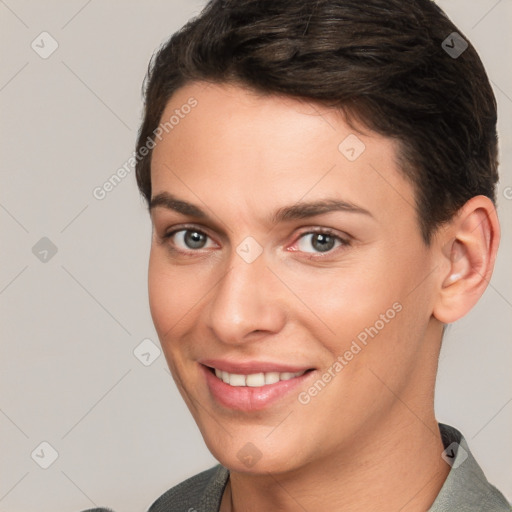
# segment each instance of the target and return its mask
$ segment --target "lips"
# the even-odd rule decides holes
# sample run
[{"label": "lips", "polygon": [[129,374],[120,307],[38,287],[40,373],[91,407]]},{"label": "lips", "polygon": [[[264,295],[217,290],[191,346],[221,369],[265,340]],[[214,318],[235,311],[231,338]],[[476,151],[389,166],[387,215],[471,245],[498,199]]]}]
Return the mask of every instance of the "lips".
[{"label": "lips", "polygon": [[254,361],[238,361],[240,362],[216,359],[206,359],[200,360],[198,362],[208,367],[234,374],[248,375],[252,374],[273,372],[284,373],[296,373],[306,371],[312,369],[312,367],[307,365],[293,365],[276,362]]},{"label": "lips", "polygon": [[311,379],[315,372],[312,368],[279,364],[267,362],[241,362],[237,363],[217,360],[205,360],[199,365],[205,378],[206,384],[213,399],[220,405],[228,408],[247,412],[265,409],[287,397],[296,388],[307,380]]}]

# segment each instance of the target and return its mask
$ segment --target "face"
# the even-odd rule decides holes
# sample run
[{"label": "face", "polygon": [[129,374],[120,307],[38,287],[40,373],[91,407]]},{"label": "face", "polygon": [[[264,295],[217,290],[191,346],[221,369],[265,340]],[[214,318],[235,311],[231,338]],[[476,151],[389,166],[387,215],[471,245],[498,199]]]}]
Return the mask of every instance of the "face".
[{"label": "face", "polygon": [[[398,169],[396,143],[371,132],[355,133],[335,111],[287,97],[262,96],[233,85],[192,83],[175,92],[162,117],[162,124],[180,110],[180,119],[157,143],[152,156],[152,209],[153,235],[149,267],[149,291],[151,314],[171,372],[212,454],[231,470],[258,473],[291,471],[370,444],[375,433],[402,427],[412,418],[402,402],[419,411],[432,395],[438,346],[433,340],[439,334],[432,320],[433,286],[429,277],[434,265],[431,250],[423,244],[414,205],[414,190]],[[197,102],[193,108],[184,108],[194,97]]]}]

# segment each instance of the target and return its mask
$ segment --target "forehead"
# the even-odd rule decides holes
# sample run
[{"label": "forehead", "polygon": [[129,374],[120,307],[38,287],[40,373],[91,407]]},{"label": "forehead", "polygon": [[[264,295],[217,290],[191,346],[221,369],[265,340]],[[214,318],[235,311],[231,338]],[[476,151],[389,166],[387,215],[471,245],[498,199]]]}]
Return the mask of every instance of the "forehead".
[{"label": "forehead", "polygon": [[312,102],[279,95],[265,95],[234,85],[195,82],[184,86],[175,93],[167,105],[161,119],[161,127],[168,123],[168,130],[164,130],[153,151],[151,176],[153,197],[164,190],[196,203],[199,198],[208,197],[211,202],[228,200],[240,208],[242,204],[255,213],[264,205],[277,207],[307,198],[312,200],[335,194],[366,209],[385,208],[390,214],[408,211],[415,216],[413,191],[408,181],[403,177],[397,162],[397,143],[368,130],[357,132],[346,123],[340,113]]}]

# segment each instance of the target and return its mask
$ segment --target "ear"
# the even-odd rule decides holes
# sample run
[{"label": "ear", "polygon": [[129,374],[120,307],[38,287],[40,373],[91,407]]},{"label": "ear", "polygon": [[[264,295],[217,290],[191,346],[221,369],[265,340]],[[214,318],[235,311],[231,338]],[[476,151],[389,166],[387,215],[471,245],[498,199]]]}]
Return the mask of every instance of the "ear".
[{"label": "ear", "polygon": [[494,266],[500,237],[500,230],[496,210],[491,200],[487,197],[479,195],[471,198],[443,228],[436,235],[436,245],[438,265],[441,270],[440,274],[438,294],[433,311],[433,316],[443,323],[452,323],[465,315],[476,303],[484,292],[490,280]]}]

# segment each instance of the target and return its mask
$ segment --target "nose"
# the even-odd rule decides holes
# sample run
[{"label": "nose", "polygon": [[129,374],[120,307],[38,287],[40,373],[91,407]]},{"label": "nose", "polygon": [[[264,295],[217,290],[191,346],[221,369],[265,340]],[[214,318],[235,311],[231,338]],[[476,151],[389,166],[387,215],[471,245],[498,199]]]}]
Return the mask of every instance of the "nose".
[{"label": "nose", "polygon": [[266,265],[264,254],[251,263],[247,263],[235,253],[230,261],[230,267],[214,288],[206,312],[206,321],[216,338],[225,343],[232,344],[242,344],[251,340],[260,339],[263,334],[271,334],[279,332],[284,326],[286,319],[286,312],[282,298],[282,286]]}]

